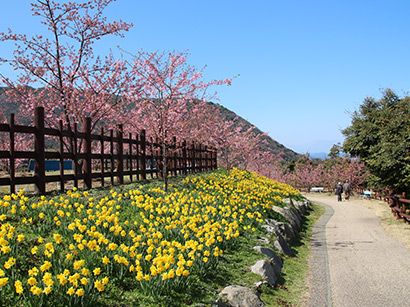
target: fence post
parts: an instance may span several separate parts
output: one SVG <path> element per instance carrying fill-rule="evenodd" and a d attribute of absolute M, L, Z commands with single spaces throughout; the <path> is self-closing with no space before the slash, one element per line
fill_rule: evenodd
<path fill-rule="evenodd" d="M 187 147 L 186 149 L 187 144 L 185 140 L 184 140 L 182 144 L 182 169 L 183 175 L 186 175 L 187 173 Z"/>
<path fill-rule="evenodd" d="M 16 192 L 15 183 L 15 118 L 13 113 L 11 113 L 10 116 L 10 122 L 9 126 L 10 130 L 10 158 L 9 162 L 10 186 L 10 193 L 14 193 Z"/>
<path fill-rule="evenodd" d="M 77 122 L 74 123 L 73 145 L 73 152 L 74 170 L 74 187 L 78 188 L 78 180 L 80 172 L 79 173 L 78 154 L 78 146 L 77 137 L 78 135 Z"/>
<path fill-rule="evenodd" d="M 145 180 L 146 180 L 146 132 L 143 128 L 143 130 L 141 130 L 140 138 L 141 142 L 140 144 L 141 152 L 141 162 L 140 166 L 142 171 L 142 179 Z"/>
<path fill-rule="evenodd" d="M 114 146 L 113 141 L 114 137 L 113 135 L 113 131 L 111 128 L 110 133 L 110 161 L 111 181 L 111 185 L 114 185 Z"/>
<path fill-rule="evenodd" d="M 208 148 L 205 144 L 204 148 L 205 150 L 204 154 L 205 164 L 205 171 L 209 171 L 210 169 L 210 154 L 208 150 Z"/>
<path fill-rule="evenodd" d="M 132 144 L 133 140 L 132 139 L 132 135 L 133 134 L 129 133 L 129 138 L 128 142 L 129 146 L 129 155 L 127 161 L 128 164 L 127 169 L 129 171 L 130 175 L 130 182 L 133 182 L 133 168 L 132 151 Z M 138 180 L 138 177 L 137 178 Z"/>
<path fill-rule="evenodd" d="M 124 183 L 123 172 L 124 168 L 123 161 L 124 154 L 123 153 L 123 127 L 121 124 L 117 126 L 117 150 L 116 150 L 118 158 L 117 163 L 117 174 L 119 183 L 122 184 Z"/>
<path fill-rule="evenodd" d="M 100 155 L 101 171 L 100 178 L 101 182 L 101 186 L 104 187 L 104 180 L 105 182 L 104 173 L 104 137 L 104 129 L 105 128 L 101 127 L 100 140 L 100 145 L 101 153 L 100 151 L 101 157 Z"/>
<path fill-rule="evenodd" d="M 192 151 L 191 155 L 192 161 L 192 173 L 196 173 L 197 161 L 197 155 L 196 148 L 197 150 L 196 146 L 197 147 L 195 143 L 193 141 L 192 143 Z"/>
<path fill-rule="evenodd" d="M 63 141 L 64 143 L 63 132 L 63 121 L 61 120 L 59 120 L 59 149 L 60 159 L 59 163 L 60 167 L 60 192 L 63 193 L 65 188 L 64 179 L 64 161 L 63 157 L 64 151 L 64 146 Z"/>
<path fill-rule="evenodd" d="M 36 180 L 35 187 L 35 193 L 45 194 L 46 190 L 45 175 L 45 152 L 44 119 L 44 107 L 36 107 L 34 111 L 34 125 L 36 129 L 35 136 L 35 165 L 34 176 Z"/>
<path fill-rule="evenodd" d="M 170 154 L 169 156 L 171 164 L 170 162 L 170 174 L 174 175 L 175 177 L 177 174 L 177 140 L 175 136 L 174 136 L 172 140 L 172 144 L 173 143 L 170 147 L 170 149 L 173 148 L 173 155 L 171 150 L 169 150 Z"/>
<path fill-rule="evenodd" d="M 212 169 L 216 170 L 218 168 L 217 157 L 217 151 L 215 148 L 213 151 L 213 166 L 214 168 Z"/>
<path fill-rule="evenodd" d="M 88 190 L 92 188 L 92 161 L 91 157 L 92 153 L 91 138 L 91 117 L 87 117 L 82 119 L 82 131 L 85 135 L 84 140 L 85 144 L 84 145 L 84 153 L 85 159 L 83 160 L 84 182 Z"/>
<path fill-rule="evenodd" d="M 203 172 L 203 145 L 201 144 L 199 144 L 199 172 Z"/>

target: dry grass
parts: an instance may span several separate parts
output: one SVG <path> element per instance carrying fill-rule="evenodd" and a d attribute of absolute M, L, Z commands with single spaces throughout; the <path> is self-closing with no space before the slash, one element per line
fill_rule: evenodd
<path fill-rule="evenodd" d="M 408 250 L 410 250 L 410 223 L 404 223 L 401 219 L 397 220 L 394 216 L 389 207 L 388 204 L 383 201 L 376 200 L 372 200 L 360 199 L 358 197 L 354 197 L 354 202 L 373 211 L 379 219 L 381 224 L 386 231 L 394 238 L 405 245 Z"/>

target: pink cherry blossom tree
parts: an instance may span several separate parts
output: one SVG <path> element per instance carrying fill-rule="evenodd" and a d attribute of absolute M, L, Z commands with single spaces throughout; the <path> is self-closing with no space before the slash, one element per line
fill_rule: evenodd
<path fill-rule="evenodd" d="M 8 100 L 19 107 L 19 116 L 32 117 L 34 107 L 41 106 L 45 107 L 46 120 L 50 126 L 57 127 L 58 120 L 62 119 L 68 128 L 72 129 L 74 122 L 79 122 L 82 117 L 88 116 L 92 118 L 92 128 L 96 127 L 102 120 L 106 123 L 114 118 L 118 121 L 118 116 L 124 105 L 124 101 L 121 95 L 126 88 L 125 67 L 121 61 L 116 60 L 110 55 L 104 58 L 96 57 L 93 50 L 93 44 L 98 40 L 110 35 L 123 36 L 123 32 L 128 30 L 133 25 L 120 21 L 107 22 L 103 14 L 105 8 L 116 0 L 91 0 L 83 3 L 46 0 L 38 0 L 31 4 L 33 15 L 42 18 L 41 22 L 46 28 L 45 35 L 36 35 L 30 38 L 23 34 L 17 34 L 9 29 L 8 33 L 0 33 L 0 41 L 10 41 L 15 43 L 14 57 L 10 59 L 1 58 L 2 62 L 8 64 L 20 73 L 17 79 L 13 80 L 4 75 L 0 74 L 1 80 L 8 88 L 6 92 Z M 36 89 L 30 86 L 40 86 L 42 90 Z"/>
<path fill-rule="evenodd" d="M 191 139 L 190 135 L 197 128 L 197 124 L 192 121 L 196 112 L 203 112 L 207 101 L 215 97 L 217 92 L 210 93 L 211 87 L 217 85 L 231 85 L 232 79 L 204 81 L 202 71 L 187 63 L 188 52 L 160 52 L 148 53 L 142 51 L 132 56 L 134 60 L 130 64 L 130 74 L 131 86 L 126 95 L 129 100 L 135 102 L 136 106 L 127 113 L 130 118 L 126 129 L 145 128 L 150 136 L 162 144 L 163 160 L 157 162 L 161 168 L 166 190 L 167 188 L 167 166 L 166 155 L 167 149 L 166 144 L 170 142 L 173 136 L 179 136 L 180 138 Z"/>
<path fill-rule="evenodd" d="M 326 160 L 323 164 L 323 183 L 329 190 L 333 190 L 337 183 L 338 182 L 344 182 L 345 180 L 349 180 L 350 184 L 353 189 L 363 184 L 368 178 L 369 174 L 363 162 L 355 159 L 337 157 L 332 159 Z"/>

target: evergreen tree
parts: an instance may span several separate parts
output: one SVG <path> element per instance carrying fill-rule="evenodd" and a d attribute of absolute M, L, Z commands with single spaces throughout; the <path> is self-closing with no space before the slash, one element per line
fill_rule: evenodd
<path fill-rule="evenodd" d="M 346 136 L 343 146 L 343 150 L 353 156 L 359 157 L 367 166 L 372 176 L 373 184 L 393 188 L 398 192 L 410 192 L 410 97 L 408 96 L 401 98 L 390 90 L 386 90 L 379 101 L 373 98 L 366 98 L 358 110 L 352 113 L 352 124 L 341 132 Z"/>

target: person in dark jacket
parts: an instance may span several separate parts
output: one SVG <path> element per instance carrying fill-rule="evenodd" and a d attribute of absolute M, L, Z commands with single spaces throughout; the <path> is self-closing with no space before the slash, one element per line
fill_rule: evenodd
<path fill-rule="evenodd" d="M 338 182 L 337 186 L 336 187 L 336 192 L 335 192 L 338 196 L 338 201 L 342 201 L 343 186 L 342 186 L 341 182 Z"/>

